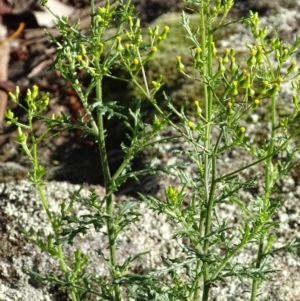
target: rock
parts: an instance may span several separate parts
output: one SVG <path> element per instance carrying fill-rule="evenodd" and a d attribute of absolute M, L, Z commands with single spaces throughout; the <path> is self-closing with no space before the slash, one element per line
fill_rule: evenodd
<path fill-rule="evenodd" d="M 24 167 L 17 163 L 13 162 L 0 162 L 0 183 L 10 182 L 13 181 L 20 180 L 24 179 L 27 175 L 29 171 L 28 169 Z"/>
<path fill-rule="evenodd" d="M 54 259 L 29 243 L 21 236 L 18 226 L 19 222 L 27 229 L 31 228 L 43 230 L 47 235 L 52 231 L 37 195 L 37 191 L 29 181 L 21 181 L 17 183 L 0 184 L 0 200 L 1 204 L 0 215 L 0 222 L 2 235 L 0 241 L 0 300 L 11 301 L 21 300 L 26 301 L 54 300 L 53 286 L 45 285 L 28 275 L 25 271 L 30 270 L 44 274 L 53 273 L 59 274 L 57 263 Z M 119 255 L 120 262 L 129 257 L 141 252 L 151 251 L 151 255 L 145 255 L 143 259 L 136 262 L 132 272 L 141 272 L 149 271 L 152 267 L 161 265 L 161 255 L 175 257 L 180 249 L 176 242 L 172 237 L 176 229 L 175 225 L 166 223 L 166 218 L 162 215 L 158 215 L 141 204 L 137 203 L 137 208 L 142 214 L 140 222 L 133 224 L 128 231 L 120 236 Z M 103 233 L 90 229 L 87 235 L 77 237 L 74 248 L 67 247 L 66 251 L 71 257 L 75 247 L 91 257 L 88 266 L 89 272 L 98 277 L 104 277 L 109 275 L 107 264 L 97 255 L 96 250 L 101 249 L 107 252 L 107 238 Z M 72 193 L 81 187 L 77 185 L 73 185 L 63 182 L 48 182 L 46 188 L 50 210 L 59 214 L 61 202 L 65 199 L 69 199 Z M 78 202 L 73 210 L 77 216 L 90 212 Z M 96 190 L 100 197 L 104 197 L 104 189 L 99 186 Z M 64 294 L 63 290 L 60 294 L 56 294 L 55 300 L 60 300 Z M 89 192 L 85 188 L 81 195 L 86 198 Z M 117 199 L 120 202 L 125 202 L 126 198 L 122 197 Z"/>

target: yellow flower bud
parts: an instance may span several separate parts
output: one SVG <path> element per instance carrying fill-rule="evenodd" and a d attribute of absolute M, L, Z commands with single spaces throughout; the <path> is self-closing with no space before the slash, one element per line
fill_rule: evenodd
<path fill-rule="evenodd" d="M 298 110 L 299 104 L 299 100 L 296 94 L 294 93 L 292 96 L 293 103 Z"/>
<path fill-rule="evenodd" d="M 133 61 L 130 67 L 131 72 L 132 71 L 135 71 L 140 62 L 138 58 L 134 58 L 136 59 L 133 59 Z"/>
<path fill-rule="evenodd" d="M 86 50 L 84 44 L 81 43 L 80 46 L 82 55 L 85 56 L 86 54 Z"/>
<path fill-rule="evenodd" d="M 151 49 L 152 50 L 148 53 L 147 57 L 148 59 L 153 57 L 154 53 L 158 51 L 156 50 L 158 50 L 156 46 L 152 46 Z"/>
<path fill-rule="evenodd" d="M 140 20 L 141 19 L 137 18 L 135 23 L 134 26 L 134 27 L 136 31 L 139 27 L 140 29 Z"/>
<path fill-rule="evenodd" d="M 104 44 L 103 43 L 99 43 L 99 49 L 97 53 L 100 57 L 103 52 L 104 48 Z"/>
<path fill-rule="evenodd" d="M 218 71 L 219 73 L 223 74 L 226 70 L 225 66 L 223 64 L 223 60 L 221 57 L 217 60 L 219 60 L 219 64 Z"/>
<path fill-rule="evenodd" d="M 159 38 L 161 40 L 165 40 L 167 36 L 167 32 L 169 31 L 169 26 L 165 25 L 167 26 L 164 26 L 164 29 L 162 33 Z"/>
<path fill-rule="evenodd" d="M 195 130 L 196 127 L 192 121 L 188 121 L 188 126 L 191 130 Z"/>
<path fill-rule="evenodd" d="M 269 90 L 268 91 L 268 95 L 271 97 L 275 96 L 275 95 L 280 89 L 280 85 L 278 83 L 274 83 L 272 88 Z"/>
<path fill-rule="evenodd" d="M 38 86 L 37 85 L 33 85 L 32 92 L 32 98 L 33 100 L 37 97 L 38 93 Z"/>
<path fill-rule="evenodd" d="M 181 56 L 177 56 L 176 58 L 177 62 L 176 67 L 179 72 L 183 72 L 184 68 L 184 66 L 181 61 Z"/>
<path fill-rule="evenodd" d="M 199 105 L 199 101 L 198 100 L 194 100 L 196 101 L 194 102 L 196 107 L 196 112 L 198 116 L 201 116 L 202 114 L 202 110 Z"/>
<path fill-rule="evenodd" d="M 293 60 L 290 65 L 288 69 L 287 68 L 287 73 L 290 74 L 294 72 L 295 67 L 297 63 L 296 60 Z"/>
<path fill-rule="evenodd" d="M 11 92 L 8 92 L 8 94 L 10 98 L 13 102 L 16 102 L 17 101 L 17 97 Z"/>
<path fill-rule="evenodd" d="M 280 61 L 281 63 L 286 61 L 286 59 L 287 59 L 289 54 L 289 50 L 288 49 L 284 49 L 282 55 L 280 57 Z"/>
<path fill-rule="evenodd" d="M 201 61 L 201 55 L 202 49 L 199 47 L 198 46 L 195 50 L 195 53 L 194 58 L 195 62 L 197 62 Z"/>
<path fill-rule="evenodd" d="M 150 26 L 148 29 L 148 33 L 151 38 L 153 37 L 153 32 Z"/>
<path fill-rule="evenodd" d="M 251 53 L 251 57 L 247 60 L 247 65 L 248 63 L 249 68 L 255 65 L 256 64 L 256 60 L 255 56 L 256 52 L 253 52 L 254 54 Z"/>
<path fill-rule="evenodd" d="M 235 57 L 231 56 L 230 59 L 231 63 L 230 65 L 230 69 L 231 73 L 235 73 L 238 69 L 238 67 L 236 63 L 235 62 Z"/>
<path fill-rule="evenodd" d="M 128 24 L 129 28 L 132 28 L 133 26 L 132 16 L 128 16 Z"/>
<path fill-rule="evenodd" d="M 121 43 L 121 37 L 119 36 L 116 37 L 117 44 L 116 48 L 118 52 L 122 52 L 123 48 L 122 44 Z"/>
<path fill-rule="evenodd" d="M 254 96 L 255 94 L 255 90 L 251 88 L 250 84 L 247 89 L 248 95 L 250 96 Z"/>
<path fill-rule="evenodd" d="M 212 50 L 213 55 L 216 56 L 217 54 L 217 50 L 215 46 L 215 42 L 211 42 Z"/>
<path fill-rule="evenodd" d="M 252 104 L 252 108 L 253 110 L 257 110 L 258 107 L 260 102 L 259 99 L 255 99 Z"/>
<path fill-rule="evenodd" d="M 227 105 L 227 115 L 231 116 L 232 115 L 234 114 L 233 106 L 232 102 L 228 102 Z"/>
<path fill-rule="evenodd" d="M 153 32 L 153 36 L 155 36 L 155 37 L 159 35 L 159 27 L 160 26 L 156 25 L 154 31 Z"/>
<path fill-rule="evenodd" d="M 226 64 L 229 62 L 229 58 L 227 57 L 229 57 L 230 49 L 226 49 L 225 52 L 225 53 L 222 58 L 223 59 L 223 63 Z"/>
<path fill-rule="evenodd" d="M 243 127 L 240 127 L 236 133 L 236 136 L 239 141 L 240 141 L 244 139 L 245 131 L 246 133 L 246 128 L 242 126 Z"/>
<path fill-rule="evenodd" d="M 258 47 L 257 45 L 257 52 L 255 56 L 257 63 L 260 64 L 263 62 L 264 49 L 263 48 L 260 44 Z"/>
<path fill-rule="evenodd" d="M 238 82 L 237 81 L 233 81 L 232 84 L 231 91 L 231 95 L 234 96 L 238 95 L 238 90 L 237 85 L 238 87 Z"/>
<path fill-rule="evenodd" d="M 27 89 L 26 97 L 25 98 L 27 102 L 31 101 L 31 90 L 29 89 Z"/>

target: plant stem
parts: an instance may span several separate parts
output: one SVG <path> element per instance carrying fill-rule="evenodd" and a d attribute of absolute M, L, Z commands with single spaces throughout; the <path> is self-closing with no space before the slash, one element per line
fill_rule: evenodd
<path fill-rule="evenodd" d="M 55 219 L 51 213 L 48 204 L 44 189 L 43 188 L 44 184 L 42 178 L 43 175 L 36 174 L 38 173 L 40 168 L 39 163 L 38 153 L 37 152 L 38 140 L 35 136 L 33 130 L 33 123 L 32 123 L 34 112 L 29 112 L 28 120 L 29 128 L 31 129 L 32 151 L 32 164 L 34 172 L 33 179 L 34 183 L 37 188 L 43 207 L 51 224 L 52 229 L 54 233 L 55 239 L 59 239 L 60 235 Z M 60 268 L 64 275 L 67 282 L 67 274 L 69 269 L 64 260 L 64 257 L 61 245 L 55 247 L 56 251 L 56 255 L 59 262 Z M 76 289 L 72 288 L 68 288 L 68 294 L 72 301 L 77 301 L 76 293 Z"/>
<path fill-rule="evenodd" d="M 272 96 L 271 101 L 271 134 L 268 151 L 269 156 L 266 161 L 265 168 L 265 190 L 263 202 L 263 212 L 267 212 L 269 208 L 270 204 L 270 199 L 272 188 L 274 184 L 273 177 L 273 165 L 272 161 L 274 152 L 275 139 L 276 127 L 276 96 Z M 259 269 L 264 255 L 264 247 L 265 235 L 263 232 L 260 236 L 259 246 L 257 256 L 255 268 Z M 259 284 L 261 279 L 254 278 L 252 282 L 251 297 L 250 301 L 255 301 Z"/>
<path fill-rule="evenodd" d="M 213 68 L 212 63 L 212 59 L 213 55 L 212 50 L 213 36 L 210 24 L 208 24 L 207 19 L 210 16 L 206 16 L 205 9 L 205 5 L 204 1 L 201 1 L 200 10 L 199 9 L 200 19 L 201 47 L 203 50 L 207 49 L 207 52 L 202 50 L 202 59 L 203 61 L 207 60 L 207 64 L 204 64 L 202 73 L 203 79 L 205 103 L 205 118 L 207 122 L 205 130 L 205 148 L 209 151 L 211 148 L 211 141 L 212 101 L 213 95 L 211 90 L 207 83 L 209 82 L 207 79 L 212 77 Z M 211 219 L 214 203 L 214 199 L 213 197 L 215 189 L 216 165 L 216 158 L 214 154 L 209 155 L 205 153 L 204 158 L 204 183 L 206 206 L 204 235 L 208 237 L 211 227 Z M 202 301 L 207 301 L 209 293 L 209 268 L 208 263 L 204 262 L 203 267 L 203 284 Z M 204 254 L 207 254 L 209 249 L 209 241 L 205 240 L 203 247 Z M 194 300 L 198 300 L 199 289 L 195 289 Z M 200 211 L 199 222 L 199 228 L 201 225 L 201 213 Z M 199 264 L 197 268 L 201 268 Z M 199 269 L 196 274 L 199 274 Z M 196 286 L 200 288 L 200 285 Z"/>
<path fill-rule="evenodd" d="M 113 184 L 114 182 L 111 175 L 108 161 L 106 144 L 105 139 L 105 132 L 103 116 L 98 110 L 97 115 L 97 136 L 99 152 L 100 156 L 103 175 L 104 181 L 104 186 L 106 190 L 107 195 L 106 199 L 106 213 L 108 216 L 106 222 L 108 234 L 110 258 L 110 262 L 112 269 L 113 282 L 119 277 L 118 272 L 117 249 L 117 242 L 116 244 L 117 235 L 114 222 L 114 202 L 113 197 L 111 192 L 113 189 Z M 95 88 L 96 100 L 103 104 L 103 100 L 102 85 L 103 77 L 101 76 L 97 81 Z M 119 285 L 114 285 L 114 301 L 121 301 L 121 293 Z M 94 0 L 90 0 L 91 10 L 91 15 L 94 16 Z M 95 64 L 98 70 L 101 70 L 101 64 L 99 57 Z M 100 44 L 101 35 L 97 34 L 98 33 L 92 31 L 92 34 L 96 35 L 95 37 Z M 132 0 L 127 0 L 124 8 L 127 12 L 131 1 Z M 123 23 L 118 26 L 118 32 L 120 32 Z M 91 22 L 97 22 L 94 17 Z M 97 28 L 99 26 L 94 26 Z"/>
<path fill-rule="evenodd" d="M 114 203 L 113 198 L 111 193 L 108 193 L 106 200 L 106 212 L 108 216 L 106 220 L 107 227 L 108 231 L 109 247 L 111 264 L 112 268 L 113 280 L 117 279 L 117 264 L 118 266 L 117 257 L 117 251 L 116 234 L 114 224 L 114 217 L 113 219 L 114 211 Z M 104 180 L 104 184 L 106 191 L 111 191 L 112 182 L 107 155 L 107 151 L 106 147 L 104 130 L 103 117 L 99 111 L 97 114 L 98 134 L 98 144 Z M 96 86 L 96 98 L 99 102 L 103 102 L 102 95 L 102 78 L 100 78 Z M 121 296 L 120 287 L 116 284 L 114 287 L 115 301 L 121 301 Z"/>

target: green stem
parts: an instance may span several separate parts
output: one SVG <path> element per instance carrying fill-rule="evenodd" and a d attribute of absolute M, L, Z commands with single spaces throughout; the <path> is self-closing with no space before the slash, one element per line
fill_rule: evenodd
<path fill-rule="evenodd" d="M 257 269 L 261 268 L 260 267 L 263 253 L 264 243 L 264 235 L 262 234 L 260 238 L 259 247 L 258 254 L 257 252 L 257 257 L 255 267 Z M 257 278 L 253 279 L 252 284 L 251 293 L 251 297 L 250 301 L 255 301 L 257 294 L 258 287 L 260 282 L 260 279 L 255 279 Z"/>
<path fill-rule="evenodd" d="M 268 157 L 266 161 L 265 170 L 265 192 L 263 202 L 263 212 L 267 212 L 269 208 L 270 204 L 270 199 L 272 188 L 274 184 L 273 177 L 273 165 L 272 161 L 274 154 L 276 127 L 276 121 L 277 117 L 276 112 L 276 96 L 272 96 L 271 101 L 271 134 L 268 151 Z M 265 235 L 263 232 L 260 237 L 259 245 L 256 262 L 256 268 L 259 269 L 264 255 L 264 249 Z M 252 282 L 251 297 L 250 301 L 255 301 L 259 284 L 261 280 L 256 278 Z"/>
<path fill-rule="evenodd" d="M 112 269 L 113 280 L 116 280 L 118 276 L 117 273 L 117 268 L 118 264 L 117 257 L 117 241 L 116 243 L 117 236 L 114 224 L 114 203 L 113 198 L 111 193 L 108 193 L 106 200 L 106 212 L 108 216 L 106 221 L 108 232 L 109 247 L 110 257 Z M 97 114 L 98 138 L 98 144 L 101 161 L 102 168 L 104 180 L 104 186 L 106 189 L 106 191 L 110 191 L 113 183 L 111 177 L 107 155 L 107 151 L 106 147 L 104 129 L 103 116 L 99 111 Z M 99 102 L 103 102 L 102 95 L 102 78 L 100 78 L 96 86 L 96 98 Z M 121 293 L 119 285 L 115 285 L 114 287 L 115 301 L 121 301 Z"/>
<path fill-rule="evenodd" d="M 200 22 L 201 46 L 202 50 L 207 49 L 207 54 L 203 50 L 202 55 L 202 61 L 207 60 L 207 64 L 204 64 L 202 76 L 203 76 L 205 104 L 205 118 L 207 122 L 205 130 L 205 148 L 210 151 L 211 148 L 212 107 L 212 102 L 213 94 L 211 89 L 209 88 L 207 79 L 212 77 L 213 68 L 212 63 L 212 59 L 213 55 L 212 51 L 213 35 L 210 26 L 205 19 L 210 17 L 205 15 L 205 9 L 203 1 L 201 1 L 200 14 Z M 215 180 L 216 174 L 216 158 L 214 154 L 209 155 L 205 153 L 204 162 L 204 184 L 206 204 L 204 236 L 208 236 L 211 229 L 211 219 L 214 203 L 214 197 L 213 199 L 216 184 Z M 209 296 L 209 266 L 206 261 L 203 265 L 203 284 L 202 301 L 207 301 Z M 204 255 L 209 251 L 209 241 L 205 240 L 203 247 Z M 195 291 L 194 300 L 198 299 L 198 290 Z M 199 224 L 201 221 L 201 213 L 200 211 Z"/>
<path fill-rule="evenodd" d="M 208 198 L 206 211 L 205 222 L 205 236 L 208 236 L 210 232 L 211 226 L 211 219 L 213 211 L 214 205 L 214 197 L 216 186 L 216 155 L 215 157 L 214 153 L 208 161 L 207 164 L 209 164 L 208 168 L 210 169 L 208 174 L 206 175 L 211 177 L 210 178 L 210 189 L 208 193 Z M 204 263 L 204 269 L 203 290 L 202 300 L 207 301 L 209 296 L 209 287 L 210 289 L 209 281 L 210 277 L 209 276 L 209 270 L 208 263 Z M 203 250 L 204 248 L 204 254 L 207 254 L 209 250 L 209 240 L 205 240 Z"/>
<path fill-rule="evenodd" d="M 112 269 L 113 282 L 119 277 L 118 272 L 117 247 L 117 235 L 114 222 L 114 203 L 111 191 L 112 191 L 114 180 L 111 175 L 109 165 L 106 146 L 105 137 L 105 130 L 104 126 L 103 115 L 99 112 L 97 112 L 97 131 L 94 132 L 98 134 L 97 135 L 98 145 L 104 181 L 104 185 L 107 192 L 106 203 L 106 212 L 108 216 L 106 220 L 108 234 L 109 246 L 110 258 L 110 262 Z M 96 100 L 103 104 L 102 84 L 103 77 L 100 77 L 97 82 L 95 86 Z M 114 300 L 119 301 L 122 299 L 121 295 L 121 291 L 119 285 L 114 285 Z M 127 0 L 124 7 L 124 11 L 128 11 L 131 0 Z M 94 0 L 91 0 L 91 8 L 92 16 L 94 13 Z M 96 64 L 99 71 L 101 67 L 100 57 Z M 121 32 L 122 24 L 118 25 L 117 34 Z M 96 37 L 100 43 L 100 36 L 95 32 Z M 114 47 L 114 42 L 110 49 L 112 50 Z"/>
<path fill-rule="evenodd" d="M 42 175 L 37 174 L 38 170 L 40 169 L 37 148 L 38 144 L 38 140 L 35 136 L 33 130 L 33 123 L 32 123 L 34 112 L 28 112 L 29 117 L 28 118 L 28 123 L 31 130 L 32 148 L 32 164 L 34 172 L 34 184 L 37 188 L 42 205 L 46 213 L 49 220 L 56 239 L 60 238 L 59 230 L 56 223 L 55 219 L 50 212 L 46 196 L 43 188 L 43 184 Z M 56 255 L 59 262 L 60 268 L 65 277 L 65 280 L 68 281 L 67 274 L 69 269 L 66 263 L 65 264 L 62 248 L 61 246 L 56 246 Z M 77 301 L 76 293 L 76 289 L 72 288 L 68 288 L 68 294 L 72 301 Z"/>

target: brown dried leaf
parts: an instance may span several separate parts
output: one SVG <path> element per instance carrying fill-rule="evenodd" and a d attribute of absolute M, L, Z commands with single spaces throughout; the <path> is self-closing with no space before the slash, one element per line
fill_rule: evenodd
<path fill-rule="evenodd" d="M 12 10 L 12 6 L 10 5 L 6 2 L 4 0 L 0 0 L 0 16 L 10 13 Z"/>
<path fill-rule="evenodd" d="M 8 77 L 8 66 L 10 49 L 9 44 L 7 41 L 5 41 L 7 31 L 5 27 L 0 23 L 0 81 L 7 81 Z M 8 99 L 7 92 L 0 90 L 0 124 L 4 123 L 3 122 L 4 117 L 4 113 L 6 109 L 7 99 Z"/>

